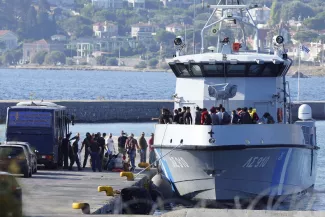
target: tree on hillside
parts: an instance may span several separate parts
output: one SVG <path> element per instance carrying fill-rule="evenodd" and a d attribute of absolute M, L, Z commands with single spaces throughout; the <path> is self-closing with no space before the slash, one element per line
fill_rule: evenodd
<path fill-rule="evenodd" d="M 148 61 L 148 65 L 152 68 L 156 68 L 157 65 L 159 61 L 155 58 L 153 58 Z"/>
<path fill-rule="evenodd" d="M 80 12 L 82 16 L 86 17 L 90 19 L 92 19 L 92 17 L 93 17 L 95 13 L 95 9 L 92 4 L 88 4 L 86 5 L 82 8 Z"/>
<path fill-rule="evenodd" d="M 93 21 L 98 22 L 107 21 L 105 20 L 112 21 L 116 21 L 116 16 L 114 12 L 112 11 L 105 10 L 101 10 L 96 12 L 95 13 L 93 17 L 92 16 Z"/>
<path fill-rule="evenodd" d="M 315 16 L 315 12 L 314 11 L 311 7 L 304 3 L 297 1 L 293 1 L 282 5 L 281 10 L 281 19 L 284 19 L 282 20 L 287 21 L 291 19 L 292 18 L 298 19 L 298 18 L 300 15 L 302 19 Z"/>
<path fill-rule="evenodd" d="M 109 66 L 118 66 L 118 60 L 115 58 L 108 58 L 106 62 L 106 65 Z"/>
<path fill-rule="evenodd" d="M 325 28 L 325 12 L 323 12 L 318 14 L 313 18 L 309 18 L 305 20 L 304 19 L 304 24 L 309 28 L 316 30 L 324 30 Z"/>
<path fill-rule="evenodd" d="M 39 9 L 42 11 L 49 11 L 50 9 L 50 4 L 46 1 L 48 0 L 38 0 Z"/>
<path fill-rule="evenodd" d="M 48 64 L 55 64 L 59 63 L 64 64 L 66 63 L 66 58 L 65 54 L 59 51 L 52 51 L 52 52 L 47 54 L 45 58 L 45 63 Z"/>
<path fill-rule="evenodd" d="M 164 30 L 161 30 L 156 33 L 155 40 L 159 43 L 164 43 L 168 44 L 173 43 L 173 41 L 176 37 L 176 35 L 174 33 L 168 32 Z"/>
<path fill-rule="evenodd" d="M 84 17 L 80 16 L 75 16 L 62 21 L 61 20 L 59 24 L 63 30 L 70 33 L 74 36 L 78 37 L 87 36 L 91 36 L 92 34 L 92 21 Z M 91 34 L 90 32 L 91 29 Z"/>
<path fill-rule="evenodd" d="M 278 0 L 274 0 L 271 7 L 271 11 L 270 18 L 271 16 L 270 22 L 271 26 L 274 26 L 280 22 L 281 7 L 281 3 L 278 2 Z"/>
<path fill-rule="evenodd" d="M 47 55 L 47 51 L 41 51 L 37 53 L 32 57 L 31 62 L 34 63 L 40 64 L 40 65 L 44 63 L 45 57 Z"/>
<path fill-rule="evenodd" d="M 297 32 L 294 36 L 293 38 L 296 40 L 300 41 L 301 42 L 307 42 L 316 41 L 318 39 L 319 35 L 317 33 L 310 31 L 303 31 L 301 32 Z"/>

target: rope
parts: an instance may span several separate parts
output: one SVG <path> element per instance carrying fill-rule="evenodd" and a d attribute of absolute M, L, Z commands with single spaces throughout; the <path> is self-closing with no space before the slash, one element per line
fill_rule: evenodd
<path fill-rule="evenodd" d="M 161 160 L 162 159 L 174 150 L 180 146 L 184 144 L 181 142 L 180 144 L 175 147 L 171 150 L 166 153 L 166 154 L 161 156 L 160 158 L 156 160 L 151 164 L 145 168 L 135 175 L 135 178 L 142 173 L 147 169 L 156 163 L 156 162 Z M 161 148 L 162 147 L 162 143 L 165 137 L 166 129 L 167 131 L 168 123 L 167 125 L 164 132 L 163 137 L 161 144 Z"/>

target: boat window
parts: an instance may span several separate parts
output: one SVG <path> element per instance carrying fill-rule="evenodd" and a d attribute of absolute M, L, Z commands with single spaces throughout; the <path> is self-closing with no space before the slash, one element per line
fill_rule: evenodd
<path fill-rule="evenodd" d="M 180 76 L 184 76 L 185 77 L 190 76 L 190 75 L 187 68 L 186 68 L 184 64 L 180 63 L 181 64 L 176 64 L 178 71 L 178 72 Z"/>
<path fill-rule="evenodd" d="M 215 65 L 210 64 L 207 64 L 203 65 L 204 72 L 208 75 L 211 76 L 219 76 L 224 75 L 224 65 L 222 64 L 213 64 Z"/>
<path fill-rule="evenodd" d="M 269 63 L 269 65 L 268 63 L 262 72 L 261 76 L 264 77 L 270 77 L 277 76 L 277 67 L 275 66 L 278 66 L 272 63 Z"/>
<path fill-rule="evenodd" d="M 246 65 L 244 64 L 231 64 L 227 65 L 227 72 L 226 70 L 227 76 L 239 75 L 237 76 L 245 76 L 246 69 Z"/>
<path fill-rule="evenodd" d="M 248 76 L 254 76 L 252 77 L 257 76 L 258 76 L 258 75 L 262 69 L 263 68 L 262 65 L 254 64 L 255 65 L 250 65 L 248 69 Z"/>
<path fill-rule="evenodd" d="M 192 72 L 194 76 L 202 76 L 202 72 L 200 66 L 198 65 L 191 65 L 191 72 Z"/>

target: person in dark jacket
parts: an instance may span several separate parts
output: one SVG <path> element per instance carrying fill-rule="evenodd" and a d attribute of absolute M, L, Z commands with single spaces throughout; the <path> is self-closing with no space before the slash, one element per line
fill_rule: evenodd
<path fill-rule="evenodd" d="M 186 111 L 184 115 L 184 118 L 185 122 L 184 123 L 188 125 L 192 125 L 192 120 L 193 122 L 191 113 L 190 108 L 191 107 L 188 107 L 187 106 Z"/>
<path fill-rule="evenodd" d="M 249 115 L 247 107 L 245 107 L 241 110 L 243 111 L 240 113 L 240 123 L 243 124 L 252 124 L 252 120 L 250 114 Z"/>
<path fill-rule="evenodd" d="M 82 151 L 85 146 L 85 151 L 83 165 L 83 167 L 84 169 L 87 163 L 88 157 L 90 154 L 89 149 L 92 138 L 91 134 L 88 131 L 86 134 L 86 138 L 83 140 L 80 152 Z"/>
<path fill-rule="evenodd" d="M 90 147 L 88 147 L 88 150 L 91 156 L 92 164 L 92 169 L 95 173 L 97 168 L 100 173 L 102 170 L 101 161 L 99 156 L 102 151 L 100 146 L 96 139 L 96 136 L 95 139 L 92 140 L 90 144 Z"/>
<path fill-rule="evenodd" d="M 179 120 L 180 116 L 178 110 L 179 109 L 176 109 L 174 110 L 173 123 L 178 124 L 179 124 Z"/>
<path fill-rule="evenodd" d="M 240 117 L 239 116 L 236 111 L 237 110 L 233 110 L 232 113 L 231 120 L 231 124 L 238 124 L 239 122 Z"/>
<path fill-rule="evenodd" d="M 196 107 L 195 118 L 195 125 L 200 125 L 201 123 L 201 112 L 199 107 Z"/>
<path fill-rule="evenodd" d="M 204 116 L 204 120 L 203 125 L 211 125 L 212 123 L 211 117 L 209 113 L 205 113 Z"/>
<path fill-rule="evenodd" d="M 123 155 L 125 155 L 126 154 L 125 145 L 127 138 L 127 137 L 124 131 L 122 129 L 120 137 L 118 139 L 118 152 L 122 154 Z"/>
<path fill-rule="evenodd" d="M 79 171 L 83 170 L 81 168 L 79 157 L 78 154 L 79 145 L 78 144 L 80 139 L 80 135 L 78 134 L 75 138 L 75 140 L 72 145 L 71 154 L 70 152 L 71 157 L 70 160 L 70 165 L 69 170 L 72 170 L 73 164 L 76 163 L 78 168 L 78 172 Z"/>
<path fill-rule="evenodd" d="M 68 161 L 69 156 L 70 142 L 69 140 L 72 133 L 70 131 L 70 133 L 66 135 L 66 136 L 62 141 L 62 150 L 61 148 L 62 152 L 63 158 L 64 167 L 62 168 L 67 169 L 69 168 Z"/>

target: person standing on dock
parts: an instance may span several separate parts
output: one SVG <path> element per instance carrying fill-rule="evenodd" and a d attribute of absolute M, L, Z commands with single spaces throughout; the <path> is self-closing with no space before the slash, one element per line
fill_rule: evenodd
<path fill-rule="evenodd" d="M 63 159 L 64 167 L 62 168 L 67 169 L 69 168 L 68 162 L 69 154 L 70 141 L 69 141 L 71 134 L 72 133 L 68 133 L 64 139 L 62 141 L 62 151 Z"/>
<path fill-rule="evenodd" d="M 136 139 L 134 139 L 134 135 L 132 132 L 131 134 L 127 141 L 126 140 L 126 145 L 125 145 L 127 152 L 128 155 L 130 159 L 131 165 L 131 170 L 129 171 L 134 171 L 136 166 L 135 165 L 136 149 L 139 149 L 139 147 Z"/>
<path fill-rule="evenodd" d="M 118 139 L 118 152 L 122 154 L 123 155 L 127 154 L 126 153 L 125 147 L 127 139 L 127 137 L 123 130 L 122 129 L 120 137 Z"/>
<path fill-rule="evenodd" d="M 80 138 L 79 132 L 78 134 L 75 138 L 75 140 L 72 145 L 72 151 L 71 153 L 72 159 L 70 159 L 70 165 L 69 170 L 72 170 L 72 167 L 75 162 L 76 162 L 78 168 L 78 172 L 79 171 L 83 170 L 81 168 L 79 157 L 78 154 L 79 143 L 78 145 Z"/>
<path fill-rule="evenodd" d="M 88 147 L 88 150 L 91 156 L 92 166 L 93 173 L 94 171 L 95 173 L 97 168 L 100 173 L 102 170 L 100 156 L 100 154 L 102 151 L 100 146 L 96 138 L 91 141 L 90 147 Z"/>
<path fill-rule="evenodd" d="M 107 150 L 109 161 L 112 159 L 112 155 L 116 153 L 115 152 L 114 141 L 112 137 L 112 133 L 110 133 L 108 139 L 106 140 L 106 144 Z"/>
<path fill-rule="evenodd" d="M 90 147 L 90 143 L 92 138 L 90 133 L 88 131 L 86 134 L 86 138 L 83 140 L 82 145 L 82 146 L 80 151 L 80 153 L 85 146 L 85 151 L 84 158 L 83 167 L 84 169 L 87 163 L 88 157 L 90 153 L 88 148 Z"/>
<path fill-rule="evenodd" d="M 145 138 L 145 134 L 143 131 L 140 138 L 139 137 L 139 142 L 138 142 L 140 149 L 140 162 L 142 163 L 146 163 L 146 157 L 147 149 L 148 145 L 146 140 Z"/>
<path fill-rule="evenodd" d="M 155 165 L 151 165 L 156 161 L 156 157 L 153 145 L 154 145 L 154 133 L 151 133 L 151 137 L 148 142 L 149 146 L 149 165 L 150 163 L 151 167 Z"/>

